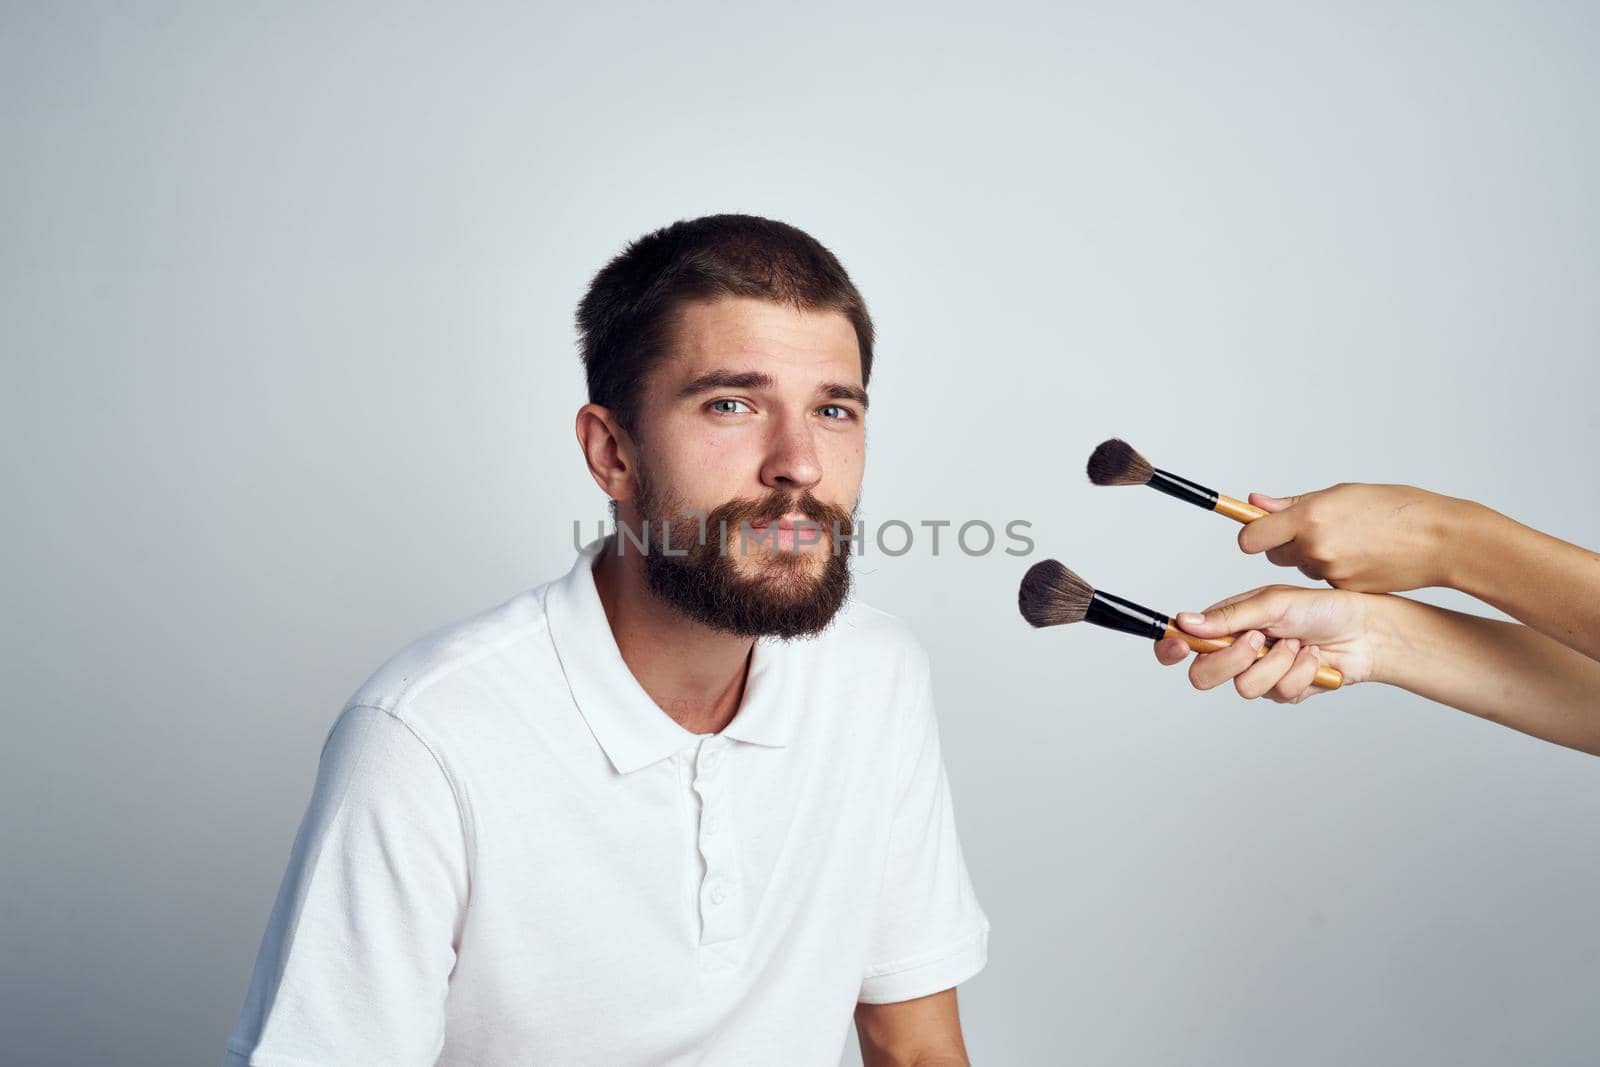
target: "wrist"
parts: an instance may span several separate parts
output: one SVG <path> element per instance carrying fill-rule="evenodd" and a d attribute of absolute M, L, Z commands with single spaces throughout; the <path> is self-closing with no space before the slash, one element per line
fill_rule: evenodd
<path fill-rule="evenodd" d="M 1439 568 L 1436 585 L 1468 592 L 1478 584 L 1480 568 L 1488 553 L 1486 542 L 1488 533 L 1499 515 L 1483 505 L 1467 499 L 1444 498 L 1436 528 Z"/>
<path fill-rule="evenodd" d="M 1370 666 L 1367 680 L 1397 686 L 1403 685 L 1397 668 L 1406 662 L 1406 656 L 1401 647 L 1407 630 L 1403 620 L 1404 609 L 1412 602 L 1393 594 L 1356 594 L 1364 597 L 1362 628 L 1367 638 Z"/>

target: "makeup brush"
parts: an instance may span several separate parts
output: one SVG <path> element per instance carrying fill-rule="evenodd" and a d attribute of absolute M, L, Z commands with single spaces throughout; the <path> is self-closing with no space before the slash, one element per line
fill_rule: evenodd
<path fill-rule="evenodd" d="M 1176 498 L 1216 512 L 1242 523 L 1248 523 L 1267 514 L 1264 510 L 1155 467 L 1125 441 L 1115 438 L 1102 442 L 1092 453 L 1087 465 L 1088 478 L 1097 486 L 1147 485 Z"/>
<path fill-rule="evenodd" d="M 1018 601 L 1021 615 L 1036 628 L 1086 621 L 1099 626 L 1156 640 L 1177 636 L 1196 652 L 1214 652 L 1230 646 L 1236 640 L 1233 636 L 1211 639 L 1189 635 L 1173 625 L 1169 617 L 1111 594 L 1098 591 L 1058 561 L 1049 558 L 1034 564 L 1025 574 L 1020 585 Z M 1342 673 L 1331 667 L 1321 666 L 1315 677 L 1315 684 L 1325 689 L 1339 689 L 1343 683 Z M 1257 653 L 1258 660 L 1276 643 L 1270 640 Z"/>

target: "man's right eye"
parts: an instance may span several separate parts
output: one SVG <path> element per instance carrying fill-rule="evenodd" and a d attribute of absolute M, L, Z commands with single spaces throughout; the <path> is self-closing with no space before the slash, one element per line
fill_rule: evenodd
<path fill-rule="evenodd" d="M 736 414 L 739 412 L 718 405 L 741 405 L 745 403 L 740 400 L 729 398 L 723 398 L 711 402 L 708 406 L 718 414 Z"/>

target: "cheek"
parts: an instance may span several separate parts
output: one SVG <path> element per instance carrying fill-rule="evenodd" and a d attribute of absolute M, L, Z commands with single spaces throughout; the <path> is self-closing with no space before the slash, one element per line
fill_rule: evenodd
<path fill-rule="evenodd" d="M 864 440 L 857 437 L 852 439 L 839 442 L 837 446 L 826 453 L 823 460 L 826 480 L 844 487 L 859 487 L 864 472 L 865 452 Z"/>
<path fill-rule="evenodd" d="M 689 439 L 689 445 L 679 457 L 685 476 L 708 485 L 728 485 L 743 486 L 759 471 L 764 458 L 763 442 L 754 434 L 720 433 L 714 430 L 698 432 Z"/>
<path fill-rule="evenodd" d="M 738 436 L 696 429 L 676 437 L 669 454 L 658 453 L 653 466 L 691 506 L 716 506 L 736 496 L 752 496 L 750 484 L 760 466 L 760 451 L 747 440 L 741 440 Z"/>

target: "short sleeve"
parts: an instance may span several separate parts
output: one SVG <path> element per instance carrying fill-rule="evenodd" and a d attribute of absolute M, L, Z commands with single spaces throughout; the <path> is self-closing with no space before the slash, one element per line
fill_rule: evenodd
<path fill-rule="evenodd" d="M 932 994 L 953 987 L 979 972 L 986 963 L 989 923 L 976 898 L 959 844 L 950 789 L 943 762 L 931 688 L 931 672 L 926 653 L 916 645 L 911 669 L 915 694 L 907 708 L 898 765 L 896 800 L 884 877 L 866 968 L 858 998 L 861 1003 L 892 1003 Z"/>
<path fill-rule="evenodd" d="M 456 794 L 430 749 L 398 717 L 374 707 L 351 706 L 342 713 L 324 744 L 312 799 L 300 827 L 256 961 L 246 1001 L 227 1048 L 228 1067 L 367 1063 L 393 1065 L 434 1064 L 444 1041 L 444 1006 L 468 890 L 468 849 Z"/>

